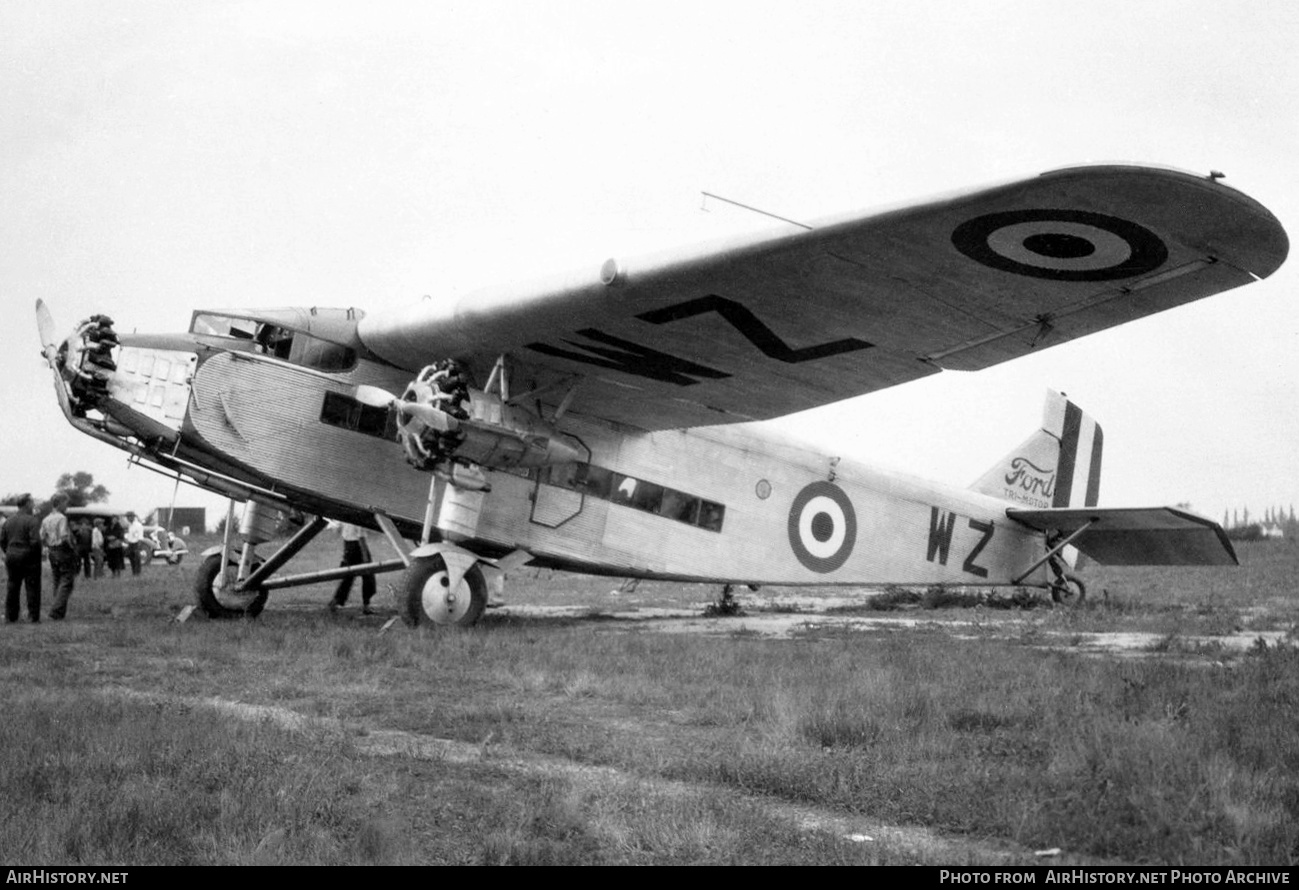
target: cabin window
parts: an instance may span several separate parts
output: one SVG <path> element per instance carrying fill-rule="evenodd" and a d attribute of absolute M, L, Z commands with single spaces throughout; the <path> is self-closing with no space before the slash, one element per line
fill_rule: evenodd
<path fill-rule="evenodd" d="M 395 419 L 387 408 L 366 405 L 349 396 L 334 392 L 327 392 L 323 401 L 320 418 L 323 423 L 345 429 L 384 439 L 395 440 L 397 436 Z"/>
<path fill-rule="evenodd" d="M 690 524 L 696 524 L 699 508 L 701 501 L 682 492 L 669 489 L 665 489 L 663 493 L 660 510 L 660 515 Z"/>
<path fill-rule="evenodd" d="M 610 499 L 614 486 L 614 474 L 610 471 L 601 467 L 581 463 L 581 484 L 585 492 L 591 496 L 600 499 Z"/>
<path fill-rule="evenodd" d="M 547 467 L 542 470 L 540 478 L 545 483 L 584 492 L 588 496 L 657 515 L 710 531 L 721 532 L 725 509 L 724 505 L 697 497 L 688 493 L 588 464 L 568 464 Z"/>
<path fill-rule="evenodd" d="M 698 523 L 700 527 L 713 531 L 720 531 L 723 523 L 725 507 L 721 504 L 708 501 L 701 501 L 699 518 Z"/>

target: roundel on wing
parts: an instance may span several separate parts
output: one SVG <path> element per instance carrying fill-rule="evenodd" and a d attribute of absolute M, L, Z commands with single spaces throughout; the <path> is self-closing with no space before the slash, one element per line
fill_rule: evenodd
<path fill-rule="evenodd" d="M 1028 209 L 987 214 L 967 221 L 953 231 L 952 242 L 961 253 L 981 264 L 1010 273 L 1062 281 L 1100 281 L 1144 275 L 1160 267 L 1167 260 L 1168 250 L 1163 241 L 1151 231 L 1131 221 L 1095 212 L 1060 209 Z"/>
<path fill-rule="evenodd" d="M 805 486 L 795 498 L 791 506 L 788 521 L 788 532 L 791 548 L 801 564 L 817 573 L 829 573 L 841 567 L 852 553 L 857 533 L 857 521 L 851 501 L 841 488 L 829 482 L 819 481 Z"/>

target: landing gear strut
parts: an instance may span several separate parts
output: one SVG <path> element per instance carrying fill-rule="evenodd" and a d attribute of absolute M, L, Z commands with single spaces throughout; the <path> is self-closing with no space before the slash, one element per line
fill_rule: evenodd
<path fill-rule="evenodd" d="M 1045 554 L 1026 570 L 1011 580 L 1011 585 L 1019 585 L 1031 574 L 1045 564 L 1049 570 L 1051 578 L 1046 585 L 1050 592 L 1054 603 L 1078 606 L 1085 600 L 1086 587 L 1078 577 L 1065 573 L 1065 565 L 1061 559 L 1061 555 L 1067 546 L 1095 524 L 1097 520 L 1093 518 L 1067 536 L 1048 533 L 1046 540 L 1047 550 Z"/>
<path fill-rule="evenodd" d="M 195 592 L 199 608 L 210 618 L 255 617 L 262 611 L 270 591 L 282 588 L 334 581 L 344 578 L 398 571 L 406 566 L 403 558 L 286 575 L 274 574 L 313 539 L 328 523 L 320 516 L 310 520 L 272 554 L 264 560 L 256 555 L 255 545 L 270 540 L 276 517 L 276 508 L 250 501 L 238 533 L 244 538 L 242 549 L 232 547 L 228 533 L 223 545 L 206 552 L 195 581 Z M 375 516 L 381 523 L 391 525 L 386 517 Z M 232 518 L 228 512 L 227 529 Z"/>
<path fill-rule="evenodd" d="M 276 522 L 276 511 L 268 505 L 248 500 L 237 532 L 243 540 L 242 550 L 236 551 L 231 547 L 234 502 L 230 502 L 225 524 L 225 537 L 219 550 L 207 552 L 195 578 L 195 594 L 198 607 L 210 618 L 217 619 L 258 616 L 264 608 L 270 590 L 255 582 L 269 573 L 262 571 L 263 563 L 256 558 L 255 546 L 272 538 Z"/>

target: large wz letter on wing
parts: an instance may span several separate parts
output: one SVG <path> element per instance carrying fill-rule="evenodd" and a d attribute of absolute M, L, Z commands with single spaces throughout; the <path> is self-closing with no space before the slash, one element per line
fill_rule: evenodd
<path fill-rule="evenodd" d="M 795 349 L 787 344 L 751 311 L 741 303 L 716 295 L 703 297 L 644 313 L 636 317 L 654 324 L 660 324 L 710 312 L 716 312 L 768 357 L 787 363 L 795 364 L 872 347 L 871 343 L 854 338 L 845 338 Z"/>
<path fill-rule="evenodd" d="M 727 373 L 604 333 L 596 329 L 588 328 L 577 331 L 580 336 L 618 348 L 610 349 L 566 340 L 565 342 L 590 354 L 579 353 L 538 342 L 528 344 L 527 348 L 545 354 L 684 386 L 692 385 L 701 381 L 695 378 L 723 379 L 729 377 Z"/>

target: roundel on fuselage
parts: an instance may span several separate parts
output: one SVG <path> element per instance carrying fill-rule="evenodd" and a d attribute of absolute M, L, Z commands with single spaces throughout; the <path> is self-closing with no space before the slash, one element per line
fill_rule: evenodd
<path fill-rule="evenodd" d="M 852 553 L 857 533 L 857 522 L 852 503 L 842 489 L 830 482 L 818 481 L 805 486 L 796 496 L 791 506 L 788 519 L 788 534 L 791 547 L 799 562 L 807 568 L 818 573 L 829 573 L 841 567 Z"/>

